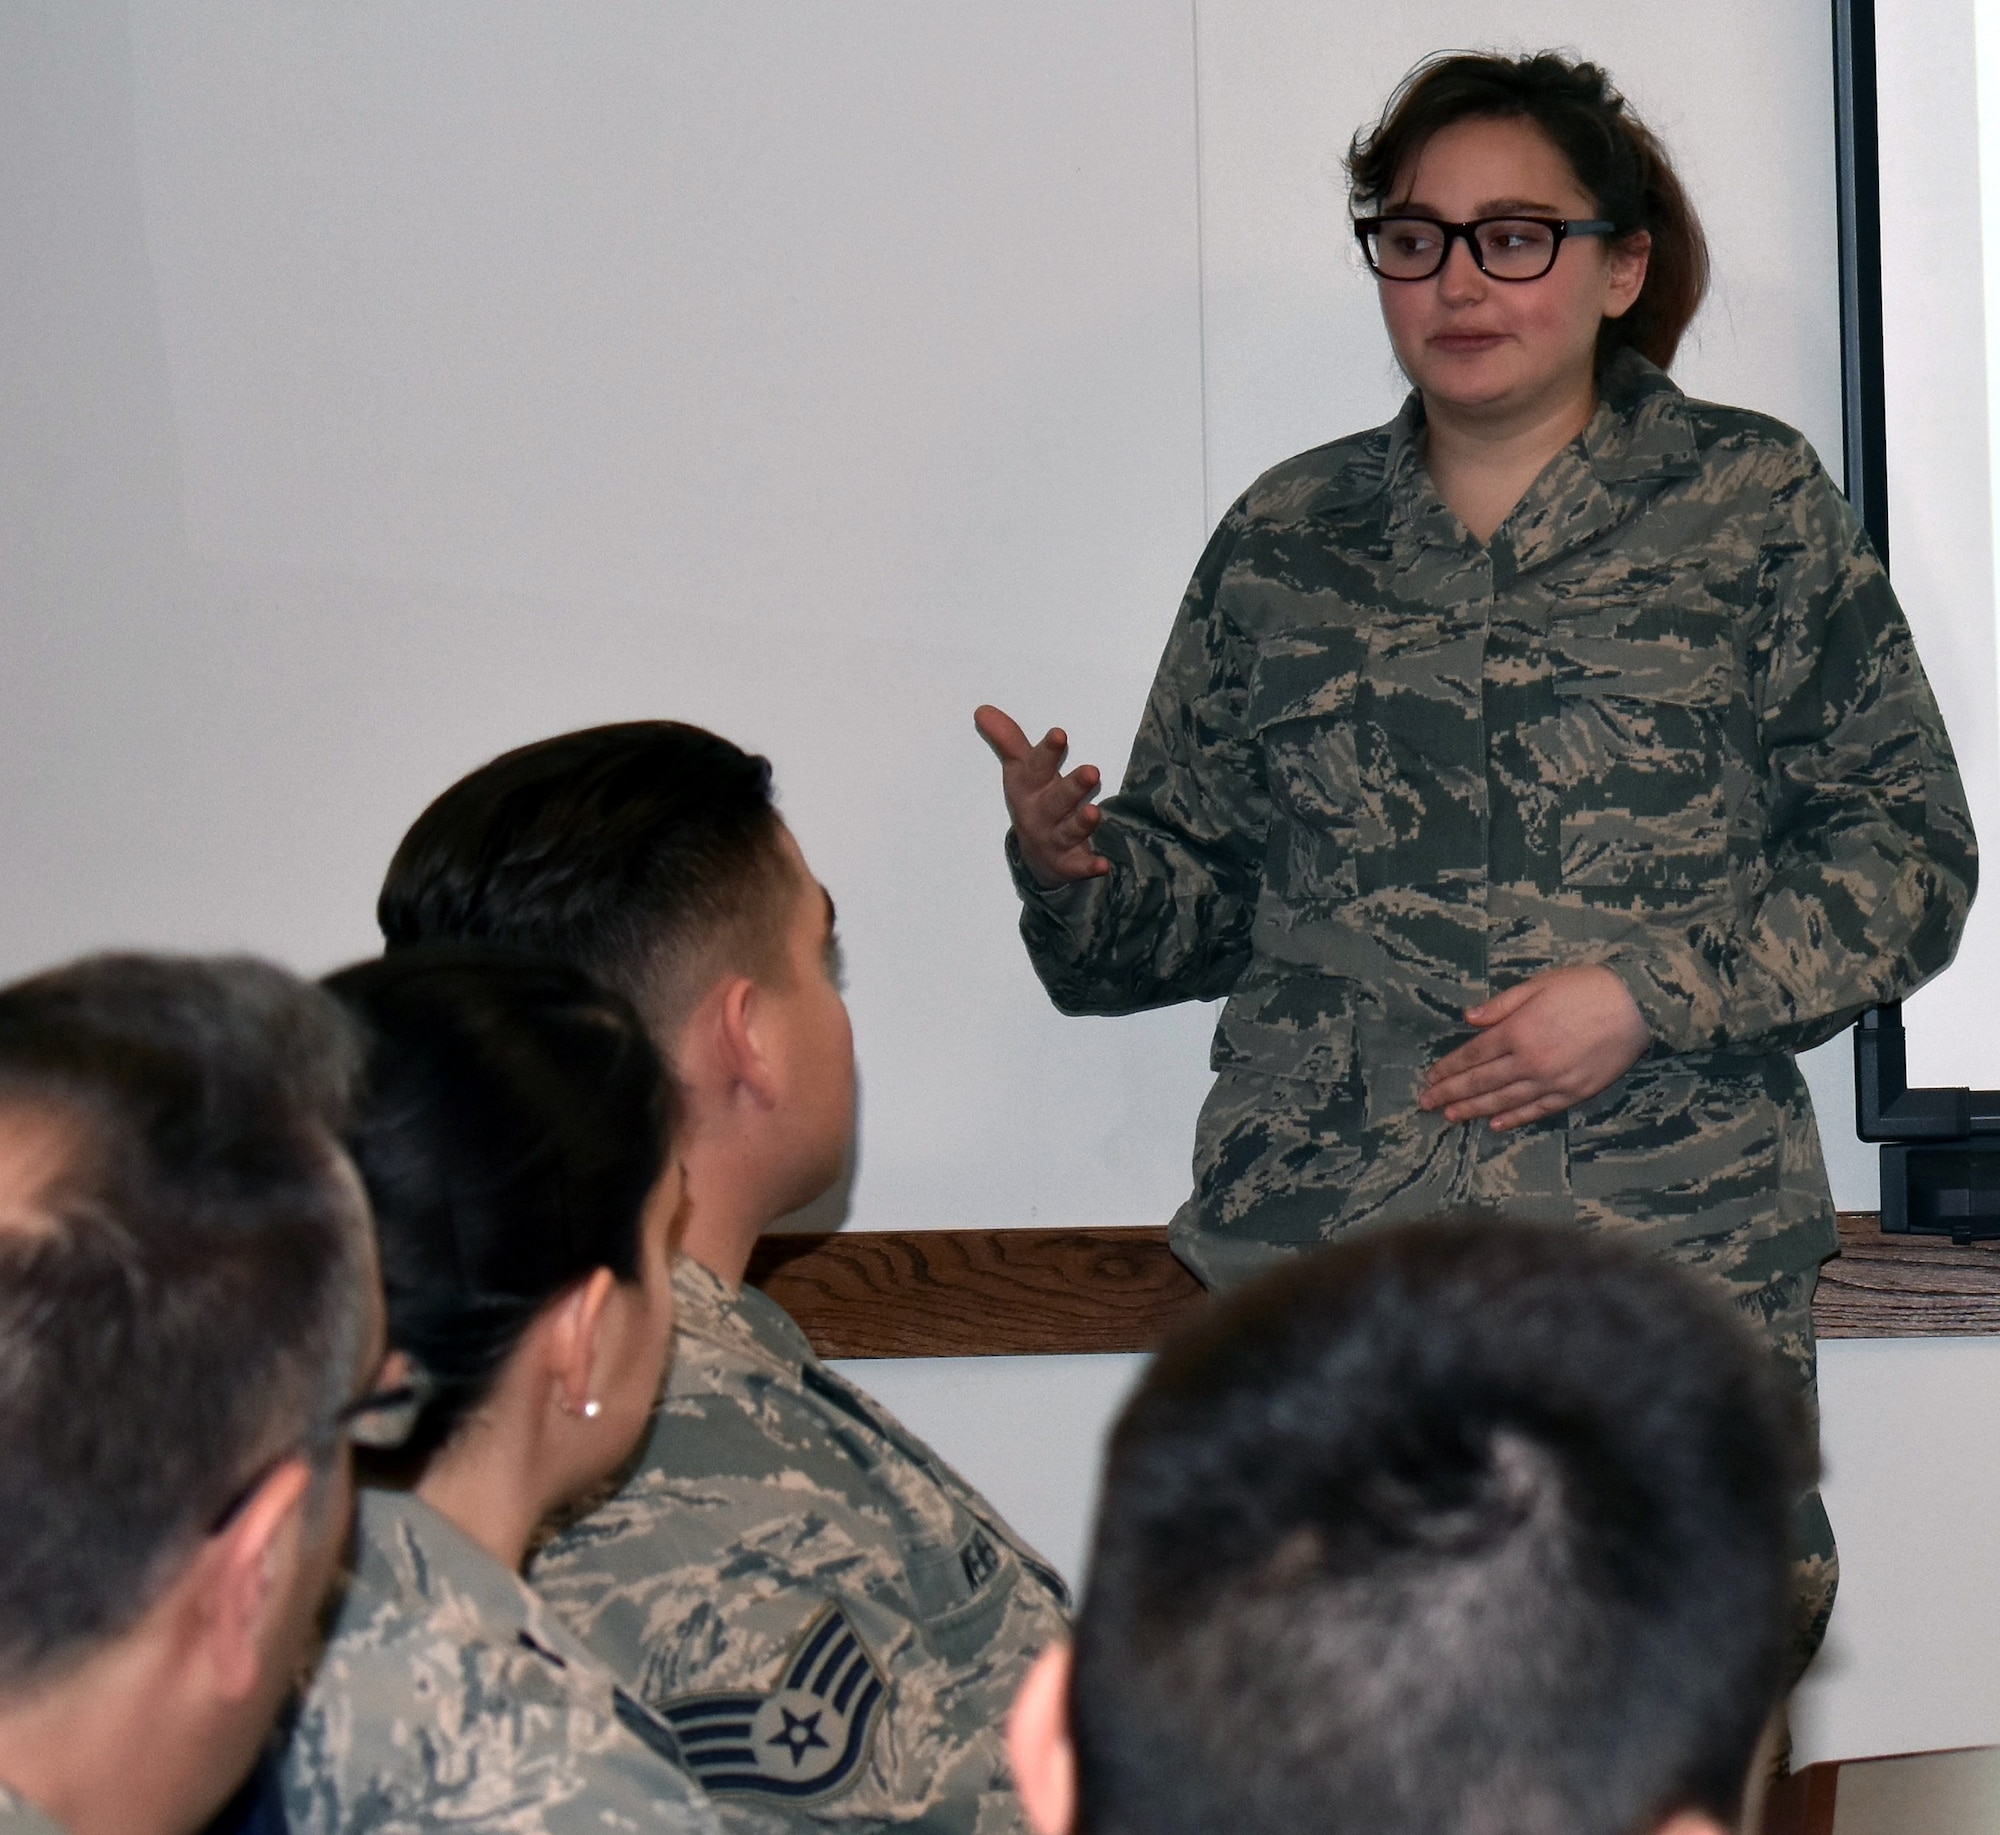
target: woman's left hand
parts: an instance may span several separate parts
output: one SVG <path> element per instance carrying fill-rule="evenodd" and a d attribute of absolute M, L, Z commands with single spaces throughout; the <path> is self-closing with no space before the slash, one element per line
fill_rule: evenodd
<path fill-rule="evenodd" d="M 1492 1129 L 1505 1130 L 1554 1114 L 1599 1093 L 1625 1073 L 1649 1045 L 1652 1036 L 1623 982 L 1608 968 L 1591 965 L 1551 969 L 1529 979 L 1465 1014 L 1481 1035 L 1448 1054 L 1430 1069 L 1419 1107 L 1442 1112 L 1453 1123 L 1490 1116 Z"/>

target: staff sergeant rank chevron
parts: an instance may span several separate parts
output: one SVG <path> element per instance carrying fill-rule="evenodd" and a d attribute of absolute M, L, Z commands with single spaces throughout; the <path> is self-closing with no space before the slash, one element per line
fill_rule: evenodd
<path fill-rule="evenodd" d="M 667 1703 L 661 1711 L 680 1741 L 686 1766 L 710 1794 L 758 1794 L 794 1800 L 812 1799 L 842 1788 L 865 1761 L 886 1695 L 885 1678 L 839 1606 L 829 1606 L 811 1622 L 787 1663 L 778 1686 L 770 1692 L 724 1691 L 683 1696 Z"/>

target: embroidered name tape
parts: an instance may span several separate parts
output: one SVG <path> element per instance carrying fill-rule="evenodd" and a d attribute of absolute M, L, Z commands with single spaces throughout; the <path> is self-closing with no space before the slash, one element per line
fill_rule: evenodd
<path fill-rule="evenodd" d="M 687 1768 L 710 1794 L 758 1794 L 797 1800 L 828 1796 L 850 1785 L 860 1773 L 886 1698 L 886 1680 L 840 1607 L 830 1604 L 808 1625 L 771 1692 L 723 1691 L 679 1697 L 665 1704 L 662 1713 L 679 1742 Z"/>

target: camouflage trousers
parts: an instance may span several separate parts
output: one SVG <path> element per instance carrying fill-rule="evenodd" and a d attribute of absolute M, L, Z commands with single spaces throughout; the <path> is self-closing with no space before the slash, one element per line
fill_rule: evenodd
<path fill-rule="evenodd" d="M 1722 1283 L 1731 1301 L 1759 1328 L 1800 1390 L 1817 1429 L 1816 1353 L 1810 1308 L 1820 1263 L 1838 1247 L 1833 1207 L 1808 1093 L 1791 1058 L 1702 1055 L 1645 1059 L 1607 1091 L 1563 1116 L 1498 1135 L 1483 1124 L 1452 1124 L 1416 1108 L 1422 1066 L 1375 1063 L 1334 1086 L 1225 1068 L 1201 1111 L 1194 1154 L 1195 1190 L 1171 1226 L 1174 1251 L 1212 1289 L 1234 1286 L 1276 1261 L 1350 1232 L 1431 1216 L 1477 1214 L 1608 1231 Z M 1838 1560 L 1824 1505 L 1816 1489 L 1801 1496 L 1796 1513 L 1794 1681 L 1820 1647 L 1837 1588 Z"/>

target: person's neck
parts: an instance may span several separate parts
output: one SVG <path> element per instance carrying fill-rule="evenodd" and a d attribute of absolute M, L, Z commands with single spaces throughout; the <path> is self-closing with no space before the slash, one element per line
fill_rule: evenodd
<path fill-rule="evenodd" d="M 416 1495 L 455 1525 L 511 1573 L 519 1573 L 536 1532 L 547 1515 L 564 1500 L 562 1491 L 541 1475 L 545 1462 L 535 1446 L 535 1423 L 508 1405 L 506 1396 L 498 1392 L 489 1405 L 433 1456 L 416 1487 Z"/>
<path fill-rule="evenodd" d="M 210 1806 L 202 1802 L 199 1757 L 212 1746 L 213 1730 L 176 1716 L 177 1693 L 146 1652 L 123 1644 L 88 1660 L 55 1685 L 0 1705 L 0 1783 L 72 1835 L 178 1835 L 204 1818 Z"/>
<path fill-rule="evenodd" d="M 682 1156 L 686 1173 L 687 1213 L 679 1250 L 733 1289 L 741 1286 L 759 1236 L 777 1218 L 756 1167 L 739 1143 L 695 1129 Z"/>
<path fill-rule="evenodd" d="M 1551 460 L 1584 431 L 1596 409 L 1597 399 L 1594 377 L 1586 376 L 1580 384 L 1512 412 L 1494 412 L 1425 399 L 1425 461 L 1437 494 L 1479 542 L 1488 543 Z"/>

